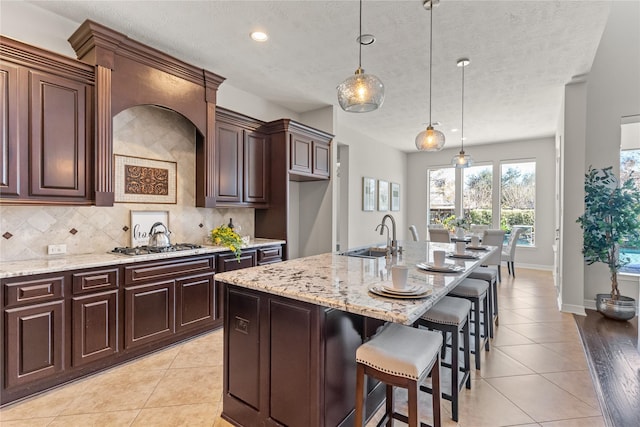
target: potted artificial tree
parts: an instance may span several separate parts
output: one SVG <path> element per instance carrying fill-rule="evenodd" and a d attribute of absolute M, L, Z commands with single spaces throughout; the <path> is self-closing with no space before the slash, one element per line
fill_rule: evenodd
<path fill-rule="evenodd" d="M 617 275 L 621 267 L 629 263 L 629 258 L 620 259 L 619 248 L 622 243 L 631 246 L 640 246 L 640 189 L 636 188 L 632 178 L 627 179 L 622 185 L 613 173 L 611 167 L 596 169 L 590 167 L 588 172 L 585 176 L 585 212 L 577 221 L 583 230 L 583 247 L 582 251 L 585 261 L 590 265 L 596 262 L 601 262 L 607 264 L 611 277 L 611 294 L 597 294 L 596 299 L 596 306 L 598 311 L 608 317 L 621 320 L 629 320 L 635 316 L 636 308 L 636 303 L 634 299 L 620 295 L 618 287 Z"/>

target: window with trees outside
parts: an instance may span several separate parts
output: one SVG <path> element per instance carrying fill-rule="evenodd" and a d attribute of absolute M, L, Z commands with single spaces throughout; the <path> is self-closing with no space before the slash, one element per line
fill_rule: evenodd
<path fill-rule="evenodd" d="M 505 162 L 501 164 L 500 227 L 505 230 L 508 235 L 514 227 L 524 228 L 517 243 L 522 246 L 535 246 L 535 197 L 536 165 L 535 161 L 522 161 L 520 162 Z"/>
<path fill-rule="evenodd" d="M 492 164 L 491 165 L 475 166 L 463 169 L 463 207 L 464 215 L 469 218 L 471 224 L 484 225 L 492 226 L 492 190 L 493 168 Z"/>
<path fill-rule="evenodd" d="M 428 172 L 428 187 L 429 191 L 428 204 L 428 224 L 440 224 L 449 217 L 455 214 L 455 196 L 456 192 L 455 177 L 455 168 L 450 167 L 438 169 L 430 169 Z"/>
<path fill-rule="evenodd" d="M 626 149 L 620 151 L 620 183 L 624 182 L 631 177 L 634 181 L 637 188 L 640 188 L 640 149 Z M 629 259 L 629 264 L 624 267 L 621 271 L 630 271 L 636 273 L 640 267 L 640 248 L 627 245 L 622 245 L 620 249 L 620 258 Z"/>

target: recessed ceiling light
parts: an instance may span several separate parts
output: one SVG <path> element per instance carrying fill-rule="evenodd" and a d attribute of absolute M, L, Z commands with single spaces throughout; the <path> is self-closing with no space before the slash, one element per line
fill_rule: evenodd
<path fill-rule="evenodd" d="M 376 39 L 374 35 L 370 34 L 363 34 L 356 38 L 356 41 L 360 43 L 362 45 L 370 45 L 374 43 Z"/>
<path fill-rule="evenodd" d="M 252 39 L 253 40 L 259 42 L 264 42 L 268 40 L 268 35 L 264 32 L 259 31 L 255 31 L 251 33 L 250 36 Z"/>
<path fill-rule="evenodd" d="M 454 128 L 450 130 L 452 131 L 450 132 L 457 132 L 460 130 L 456 128 Z"/>

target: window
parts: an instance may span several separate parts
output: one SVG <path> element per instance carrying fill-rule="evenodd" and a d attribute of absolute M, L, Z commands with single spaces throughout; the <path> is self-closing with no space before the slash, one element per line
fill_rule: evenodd
<path fill-rule="evenodd" d="M 427 223 L 430 224 L 442 223 L 444 219 L 454 214 L 455 210 L 455 195 L 456 191 L 455 180 L 455 168 L 449 167 L 450 168 L 434 169 L 428 171 L 428 214 Z"/>
<path fill-rule="evenodd" d="M 485 165 L 483 166 L 476 166 L 463 169 L 463 208 L 464 214 L 470 218 L 472 224 L 485 225 L 491 226 L 492 222 L 492 189 L 493 169 L 492 165 Z"/>
<path fill-rule="evenodd" d="M 620 183 L 625 182 L 630 176 L 633 171 L 633 178 L 637 188 L 640 188 L 640 149 L 626 149 L 620 151 Z M 620 249 L 620 258 L 630 262 L 620 270 L 623 271 L 636 273 L 640 271 L 640 248 L 627 245 L 623 245 Z"/>
<path fill-rule="evenodd" d="M 513 227 L 520 227 L 524 229 L 523 233 L 521 234 L 517 244 L 523 246 L 535 246 L 535 174 L 536 164 L 533 160 L 528 162 L 506 162 L 501 164 L 501 186 L 500 209 L 500 227 L 506 231 L 507 237 Z"/>

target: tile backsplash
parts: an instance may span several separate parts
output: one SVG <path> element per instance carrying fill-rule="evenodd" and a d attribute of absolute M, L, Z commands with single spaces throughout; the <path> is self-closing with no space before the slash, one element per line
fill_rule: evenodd
<path fill-rule="evenodd" d="M 124 111 L 113 118 L 113 141 L 115 154 L 177 162 L 177 204 L 165 204 L 116 203 L 113 207 L 17 206 L 0 206 L 0 234 L 12 237 L 0 237 L 0 261 L 8 261 L 57 257 L 47 255 L 47 246 L 53 244 L 67 244 L 67 254 L 82 254 L 107 252 L 118 246 L 129 246 L 131 233 L 130 210 L 168 211 L 172 243 L 190 242 L 202 244 L 211 229 L 232 219 L 234 224 L 242 226 L 241 235 L 254 235 L 254 210 L 249 208 L 221 209 L 195 208 L 195 128 L 191 122 L 175 112 L 152 106 L 137 106 Z"/>

